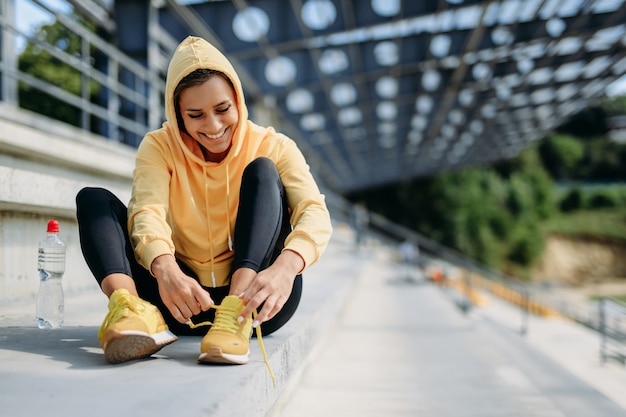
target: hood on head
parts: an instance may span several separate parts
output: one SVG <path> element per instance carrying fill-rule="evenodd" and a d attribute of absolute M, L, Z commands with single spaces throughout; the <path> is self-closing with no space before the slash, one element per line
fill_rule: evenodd
<path fill-rule="evenodd" d="M 202 38 L 193 36 L 189 36 L 178 45 L 169 63 L 166 80 L 165 93 L 165 116 L 170 126 L 177 134 L 178 139 L 182 141 L 176 117 L 174 98 L 174 90 L 181 80 L 190 73 L 198 69 L 210 69 L 222 72 L 230 79 L 235 89 L 235 93 L 239 115 L 239 121 L 233 139 L 231 154 L 236 154 L 240 146 L 240 138 L 243 134 L 242 126 L 248 118 L 248 114 L 241 82 L 234 68 L 228 59 L 214 46 Z"/>

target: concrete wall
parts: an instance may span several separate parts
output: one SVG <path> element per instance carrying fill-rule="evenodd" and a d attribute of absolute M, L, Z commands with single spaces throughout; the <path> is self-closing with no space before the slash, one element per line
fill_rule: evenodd
<path fill-rule="evenodd" d="M 48 219 L 56 218 L 60 221 L 61 235 L 67 245 L 67 266 L 63 285 L 67 294 L 98 289 L 85 263 L 80 249 L 75 212 L 75 195 L 83 186 L 100 186 L 109 189 L 125 202 L 129 200 L 135 149 L 125 145 L 108 141 L 102 138 L 32 113 L 26 112 L 0 103 L 0 316 L 3 304 L 33 303 L 39 284 L 37 272 L 37 243 L 44 236 Z"/>

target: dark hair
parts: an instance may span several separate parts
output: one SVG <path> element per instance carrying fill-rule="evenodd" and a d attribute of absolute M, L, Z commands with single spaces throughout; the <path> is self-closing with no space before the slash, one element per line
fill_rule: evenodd
<path fill-rule="evenodd" d="M 183 91 L 188 88 L 202 84 L 215 76 L 219 76 L 226 80 L 233 90 L 235 90 L 232 82 L 228 76 L 222 72 L 211 69 L 204 69 L 200 68 L 192 72 L 183 78 L 174 89 L 173 100 L 178 126 L 181 131 L 186 132 L 179 106 L 180 98 Z"/>

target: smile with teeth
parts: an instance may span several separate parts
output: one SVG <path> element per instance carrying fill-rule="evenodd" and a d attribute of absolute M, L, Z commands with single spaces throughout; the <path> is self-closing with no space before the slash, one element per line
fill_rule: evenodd
<path fill-rule="evenodd" d="M 226 128 L 220 132 L 219 133 L 215 135 L 211 135 L 204 133 L 205 136 L 209 139 L 218 139 L 222 137 L 225 133 L 227 129 Z"/>

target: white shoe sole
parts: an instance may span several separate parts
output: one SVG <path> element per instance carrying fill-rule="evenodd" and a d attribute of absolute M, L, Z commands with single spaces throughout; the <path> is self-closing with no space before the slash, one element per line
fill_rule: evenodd
<path fill-rule="evenodd" d="M 142 331 L 125 330 L 111 335 L 107 335 L 108 342 L 103 347 L 105 360 L 111 364 L 115 364 L 148 357 L 157 352 L 165 346 L 175 341 L 179 338 L 168 330 L 151 335 Z"/>
<path fill-rule="evenodd" d="M 249 351 L 243 355 L 239 355 L 223 353 L 220 347 L 214 347 L 205 352 L 201 353 L 198 359 L 199 363 L 212 363 L 235 364 L 245 364 L 249 362 Z"/>

